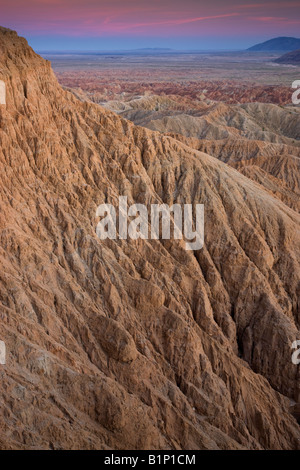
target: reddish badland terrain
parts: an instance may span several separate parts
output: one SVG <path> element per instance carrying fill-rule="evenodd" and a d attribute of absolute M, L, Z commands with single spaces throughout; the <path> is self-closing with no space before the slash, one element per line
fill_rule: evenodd
<path fill-rule="evenodd" d="M 63 86 L 73 88 L 78 93 L 95 102 L 99 103 L 114 100 L 128 101 L 140 96 L 150 95 L 167 96 L 175 96 L 181 100 L 193 103 L 207 99 L 229 103 L 241 103 L 258 102 L 280 104 L 290 104 L 292 92 L 291 87 L 292 83 L 297 77 L 297 67 L 280 65 L 273 62 L 279 55 L 258 53 L 213 53 L 209 54 L 199 53 L 170 53 L 144 54 L 138 52 L 132 53 L 116 54 L 69 54 L 49 54 L 45 57 L 50 59 L 59 81 Z"/>
<path fill-rule="evenodd" d="M 291 88 L 286 86 L 270 85 L 241 84 L 234 81 L 196 81 L 179 83 L 170 81 L 143 83 L 137 83 L 125 80 L 112 82 L 89 72 L 87 73 L 64 72 L 56 74 L 62 85 L 76 90 L 77 93 L 83 97 L 97 103 L 101 103 L 110 100 L 131 100 L 141 95 L 176 96 L 184 103 L 186 99 L 189 101 L 208 99 L 228 103 L 237 103 L 260 102 L 265 103 L 288 104 L 291 102 Z M 192 108 L 196 105 L 192 103 Z"/>
<path fill-rule="evenodd" d="M 178 99 L 162 106 L 158 97 L 146 104 L 130 105 L 126 112 L 135 111 L 145 127 L 140 127 L 113 112 L 61 88 L 49 64 L 33 52 L 24 40 L 11 31 L 0 28 L 0 79 L 6 83 L 7 103 L 0 106 L 0 319 L 0 339 L 7 344 L 7 364 L 1 366 L 0 411 L 0 449 L 300 449 L 300 428 L 296 419 L 299 406 L 299 366 L 293 364 L 291 345 L 300 335 L 299 285 L 300 217 L 296 210 L 299 186 L 299 111 L 272 105 L 230 105 L 206 102 L 196 106 L 195 113 L 177 113 Z M 197 252 L 186 251 L 182 240 L 99 240 L 95 234 L 97 206 L 105 201 L 116 205 L 119 195 L 128 197 L 129 203 L 203 203 L 205 207 L 205 246 Z"/>

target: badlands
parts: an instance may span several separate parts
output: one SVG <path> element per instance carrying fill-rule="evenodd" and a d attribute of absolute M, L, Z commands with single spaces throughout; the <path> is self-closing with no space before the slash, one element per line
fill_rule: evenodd
<path fill-rule="evenodd" d="M 6 85 L 6 104 L 0 104 L 0 340 L 6 344 L 6 363 L 0 366 L 0 449 L 299 449 L 300 367 L 292 362 L 292 343 L 300 338 L 300 275 L 299 156 L 299 110 L 289 105 L 258 103 L 235 104 L 203 101 L 178 111 L 176 99 L 156 96 L 122 104 L 106 102 L 105 107 L 60 86 L 49 62 L 41 58 L 14 31 L 0 28 L 0 78 Z M 205 245 L 200 251 L 186 251 L 183 240 L 99 240 L 96 235 L 96 208 L 103 203 L 117 204 L 119 196 L 127 196 L 129 204 L 205 204 Z"/>

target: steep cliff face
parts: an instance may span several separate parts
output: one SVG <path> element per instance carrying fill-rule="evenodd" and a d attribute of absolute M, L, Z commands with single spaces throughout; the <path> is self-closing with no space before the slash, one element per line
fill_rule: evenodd
<path fill-rule="evenodd" d="M 191 147 L 211 155 L 228 164 L 259 184 L 274 196 L 299 213 L 300 207 L 300 148 L 296 145 L 294 146 L 283 144 L 236 138 L 231 138 L 216 140 L 187 138 L 179 134 L 169 134 L 171 136 Z"/>
<path fill-rule="evenodd" d="M 137 124 L 173 137 L 187 145 L 215 157 L 237 169 L 244 175 L 258 183 L 273 195 L 298 212 L 300 208 L 300 109 L 294 106 L 281 106 L 262 103 L 251 103 L 234 105 L 212 102 L 208 100 L 191 102 L 186 102 L 179 97 L 171 97 L 148 96 L 126 102 L 118 101 L 109 101 L 105 106 Z M 289 99 L 291 102 L 291 91 Z"/>
<path fill-rule="evenodd" d="M 299 336 L 299 215 L 228 165 L 173 139 L 139 127 L 96 105 L 81 102 L 60 88 L 48 63 L 35 54 L 15 32 L 0 29 L 0 79 L 6 83 L 7 105 L 0 107 L 0 340 L 5 341 L 7 350 L 6 366 L 1 366 L 0 448 L 179 449 L 299 448 L 300 428 L 290 410 L 291 400 L 299 400 L 299 368 L 291 362 L 291 345 Z M 100 241 L 95 234 L 97 206 L 104 202 L 116 204 L 119 195 L 128 197 L 129 203 L 205 203 L 205 247 L 199 252 L 186 252 L 183 241 L 137 240 Z"/>

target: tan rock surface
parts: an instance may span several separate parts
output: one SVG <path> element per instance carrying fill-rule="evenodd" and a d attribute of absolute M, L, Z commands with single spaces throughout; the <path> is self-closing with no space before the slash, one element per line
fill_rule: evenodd
<path fill-rule="evenodd" d="M 212 102 L 208 100 L 201 102 L 184 100 L 180 97 L 145 96 L 140 98 L 124 102 L 120 101 L 110 101 L 104 106 L 131 120 L 135 123 L 171 136 L 191 147 L 213 156 L 237 169 L 244 175 L 260 184 L 273 195 L 298 212 L 300 208 L 300 152 L 299 141 L 300 119 L 299 108 L 290 106 L 285 107 L 260 103 L 253 103 L 234 105 Z"/>
<path fill-rule="evenodd" d="M 290 407 L 290 400 L 299 400 L 299 368 L 291 362 L 291 344 L 299 335 L 299 279 L 300 217 L 295 211 L 229 166 L 174 139 L 139 127 L 94 104 L 81 102 L 59 86 L 48 63 L 35 54 L 15 33 L 0 29 L 0 79 L 7 84 L 7 106 L 0 106 L 0 319 L 0 339 L 6 342 L 7 362 L 1 367 L 0 410 L 0 448 L 35 449 L 300 449 L 300 429 Z M 130 203 L 177 202 L 205 203 L 205 247 L 199 252 L 186 252 L 181 241 L 100 241 L 96 236 L 96 207 L 105 201 L 116 204 L 119 195 L 127 195 Z"/>

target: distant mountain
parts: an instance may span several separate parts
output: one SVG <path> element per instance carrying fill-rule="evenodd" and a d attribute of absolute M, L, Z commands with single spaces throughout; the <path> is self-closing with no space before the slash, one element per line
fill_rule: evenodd
<path fill-rule="evenodd" d="M 290 52 L 296 50 L 300 48 L 300 39 L 291 37 L 278 37 L 256 45 L 248 49 L 248 51 L 259 52 L 270 52 L 275 51 Z"/>
<path fill-rule="evenodd" d="M 138 52 L 155 53 L 173 52 L 174 52 L 174 50 L 170 48 L 162 48 L 156 47 L 158 48 L 144 48 L 134 49 L 133 52 Z"/>
<path fill-rule="evenodd" d="M 285 64 L 300 65 L 300 49 L 287 53 L 275 60 L 275 62 L 283 64 Z"/>

